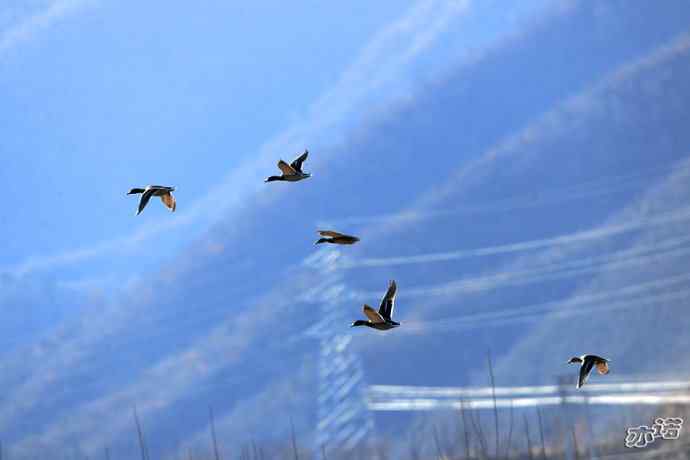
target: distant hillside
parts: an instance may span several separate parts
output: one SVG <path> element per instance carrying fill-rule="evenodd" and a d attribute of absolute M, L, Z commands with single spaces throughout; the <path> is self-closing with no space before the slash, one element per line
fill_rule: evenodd
<path fill-rule="evenodd" d="M 687 172 L 690 64 L 685 42 L 676 42 L 676 52 L 658 50 L 685 29 L 690 11 L 675 11 L 671 4 L 638 3 L 636 12 L 616 1 L 603 16 L 595 5 L 583 2 L 571 13 L 535 27 L 533 31 L 424 87 L 405 105 L 363 116 L 363 126 L 326 152 L 314 150 L 304 168 L 315 176 L 297 184 L 268 183 L 246 207 L 229 215 L 194 244 L 136 285 L 124 287 L 116 301 L 88 303 L 82 316 L 43 336 L 39 346 L 25 346 L 2 363 L 0 425 L 4 441 L 26 451 L 76 443 L 87 453 L 107 443 L 119 452 L 136 452 L 131 408 L 137 406 L 154 458 L 171 452 L 178 441 L 199 440 L 208 433 L 208 407 L 212 405 L 225 443 L 286 439 L 292 422 L 303 444 L 312 443 L 318 408 L 319 341 L 312 335 L 330 304 L 338 321 L 322 327 L 353 337 L 351 351 L 362 367 L 366 384 L 467 385 L 486 382 L 485 355 L 489 348 L 496 358 L 496 378 L 501 384 L 552 383 L 555 376 L 576 371 L 564 363 L 572 355 L 591 351 L 613 358 L 612 373 L 685 375 L 690 348 L 684 298 L 663 296 L 687 290 L 688 242 L 682 241 L 688 221 L 678 217 L 690 195 Z M 351 321 L 361 317 L 361 304 L 377 305 L 390 278 L 400 285 L 396 315 L 403 327 L 385 334 L 348 328 Z M 363 237 L 358 246 L 314 249 L 317 227 L 324 225 Z M 385 435 L 410 426 L 415 416 L 401 417 L 381 429 Z M 315 253 L 335 259 L 326 265 L 308 264 Z M 572 299 L 599 295 L 604 300 L 573 304 Z M 627 289 L 655 281 L 660 283 L 637 291 Z M 631 227 L 604 237 L 617 224 Z M 630 66 L 633 61 L 645 56 L 650 60 Z M 659 27 L 644 27 L 651 17 Z M 572 235 L 598 228 L 604 232 Z M 512 317 L 510 309 L 528 308 Z"/>

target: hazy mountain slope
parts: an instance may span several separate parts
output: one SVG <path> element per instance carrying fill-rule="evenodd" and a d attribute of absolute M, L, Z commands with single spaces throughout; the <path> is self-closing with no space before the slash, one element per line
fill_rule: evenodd
<path fill-rule="evenodd" d="M 336 304 L 347 332 L 349 320 L 359 318 L 363 301 L 376 305 L 389 279 L 395 278 L 401 288 L 396 316 L 408 327 L 384 335 L 361 330 L 352 331 L 368 382 L 435 385 L 469 384 L 487 347 L 500 357 L 498 376 L 505 381 L 549 382 L 576 344 L 583 326 L 545 316 L 542 322 L 446 328 L 435 333 L 435 318 L 454 318 L 565 299 L 592 285 L 606 291 L 622 286 L 594 271 L 548 279 L 565 262 L 603 254 L 640 240 L 638 235 L 626 235 L 620 240 L 597 240 L 577 249 L 545 246 L 540 250 L 461 258 L 444 262 L 366 264 L 366 259 L 412 256 L 538 240 L 600 226 L 662 179 L 687 155 L 687 57 L 684 51 L 593 92 L 588 89 L 635 58 L 647 55 L 682 31 L 690 13 L 667 6 L 640 5 L 644 13 L 628 11 L 622 2 L 603 15 L 587 4 L 466 66 L 441 81 L 428 84 L 413 101 L 387 113 L 364 114 L 365 126 L 339 145 L 313 149 L 305 168 L 315 177 L 297 184 L 267 184 L 242 210 L 223 220 L 197 243 L 106 305 L 96 304 L 78 320 L 47 336 L 39 353 L 4 362 L 5 403 L 0 411 L 0 428 L 7 440 L 29 450 L 78 443 L 89 453 L 108 443 L 123 453 L 133 450 L 131 407 L 137 403 L 154 455 L 168 451 L 175 440 L 206 430 L 206 406 L 213 405 L 227 444 L 243 434 L 230 422 L 244 413 L 271 414 L 280 422 L 251 436 L 272 438 L 288 432 L 286 421 L 292 414 L 304 439 L 315 424 L 316 342 L 300 335 L 320 319 L 319 298 L 301 298 L 303 291 L 316 287 L 315 294 L 339 283 L 348 288 Z M 315 229 L 322 221 L 365 237 L 359 246 L 338 250 L 353 267 L 326 274 L 305 266 L 304 261 L 314 254 Z M 620 331 L 613 354 L 630 351 L 643 337 L 656 337 L 662 330 L 640 336 L 640 326 L 653 317 L 634 316 Z M 467 181 L 455 182 L 456 173 L 517 134 L 518 139 Z M 411 208 L 422 214 L 436 210 L 451 212 L 409 220 L 374 217 Z M 514 365 L 525 354 L 538 353 L 546 363 L 540 373 Z M 586 104 L 578 99 L 541 123 L 539 116 L 576 94 L 589 94 Z M 654 269 L 625 279 L 625 284 L 676 273 L 655 265 Z M 614 314 L 610 312 L 596 334 L 601 347 Z M 525 68 L 524 60 L 538 57 L 544 72 Z M 612 23 L 617 27 L 604 33 L 590 33 L 586 26 L 603 27 Z M 686 342 L 667 337 L 663 344 L 685 350 Z M 658 28 L 641 27 L 650 15 L 659 20 Z M 544 356 L 545 347 L 558 340 L 563 344 L 547 350 L 555 357 Z M 446 283 L 475 280 L 468 288 Z M 93 430 L 91 420 L 103 420 L 99 430 Z M 274 163 L 267 163 L 265 175 L 274 173 Z M 682 203 L 683 190 L 672 197 Z M 486 278 L 497 273 L 508 279 Z M 672 201 L 661 198 L 670 211 Z"/>

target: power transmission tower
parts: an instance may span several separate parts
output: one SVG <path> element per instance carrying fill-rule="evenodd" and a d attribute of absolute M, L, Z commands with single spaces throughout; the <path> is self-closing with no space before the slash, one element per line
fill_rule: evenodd
<path fill-rule="evenodd" d="M 321 321 L 308 332 L 308 336 L 319 340 L 318 377 L 318 421 L 316 429 L 314 452 L 319 453 L 325 450 L 334 454 L 368 446 L 372 439 L 371 435 L 374 428 L 373 417 L 368 408 L 367 401 L 367 388 L 361 363 L 352 349 L 352 336 L 348 327 L 352 319 L 344 314 L 345 310 L 340 300 L 345 297 L 346 290 L 341 277 L 332 270 L 332 265 L 338 256 L 336 252 L 325 252 L 312 260 L 313 266 L 322 272 L 330 272 L 319 290 L 325 295 L 317 300 L 321 307 Z"/>

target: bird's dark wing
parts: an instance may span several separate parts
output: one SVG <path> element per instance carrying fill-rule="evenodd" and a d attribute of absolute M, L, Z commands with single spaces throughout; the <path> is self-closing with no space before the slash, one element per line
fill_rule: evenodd
<path fill-rule="evenodd" d="M 594 363 L 593 359 L 585 359 L 583 363 L 580 368 L 580 372 L 579 377 L 577 388 L 581 388 L 587 380 L 592 370 Z"/>
<path fill-rule="evenodd" d="M 280 160 L 277 165 L 284 175 L 295 175 L 296 173 L 295 169 L 290 165 L 288 165 L 285 161 L 281 160 Z"/>
<path fill-rule="evenodd" d="M 364 305 L 363 310 L 364 313 L 372 323 L 382 323 L 386 322 L 384 320 L 379 313 L 376 312 L 373 308 L 368 305 Z"/>
<path fill-rule="evenodd" d="M 154 191 L 153 189 L 147 189 L 142 195 L 139 204 L 137 215 L 140 214 L 147 205 L 150 199 L 153 195 Z"/>
<path fill-rule="evenodd" d="M 308 155 L 308 150 L 305 150 L 305 152 L 292 162 L 290 166 L 295 170 L 299 172 L 302 172 L 302 166 L 303 162 L 307 159 Z"/>
<path fill-rule="evenodd" d="M 397 290 L 397 286 L 394 280 L 390 282 L 389 287 L 381 303 L 379 310 L 379 314 L 384 318 L 390 320 L 393 314 L 395 298 Z"/>

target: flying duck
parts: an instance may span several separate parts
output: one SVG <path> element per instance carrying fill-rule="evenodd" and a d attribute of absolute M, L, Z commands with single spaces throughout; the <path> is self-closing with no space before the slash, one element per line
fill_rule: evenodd
<path fill-rule="evenodd" d="M 139 215 L 147 205 L 152 196 L 158 196 L 166 207 L 172 212 L 174 212 L 176 208 L 176 201 L 172 193 L 175 189 L 175 187 L 171 187 L 155 185 L 149 185 L 144 188 L 132 188 L 128 193 L 128 195 L 137 194 L 141 194 L 138 210 L 136 214 Z"/>
<path fill-rule="evenodd" d="M 264 180 L 265 182 L 278 181 L 283 181 L 296 182 L 311 177 L 311 174 L 302 172 L 302 164 L 307 159 L 309 152 L 305 149 L 304 153 L 301 155 L 290 164 L 288 164 L 281 159 L 277 165 L 283 174 L 279 176 L 271 176 Z"/>
<path fill-rule="evenodd" d="M 394 308 L 394 304 L 397 288 L 395 281 L 391 281 L 388 289 L 382 301 L 378 312 L 368 305 L 363 305 L 363 312 L 368 318 L 368 320 L 357 320 L 352 323 L 351 327 L 361 326 L 365 326 L 383 331 L 391 329 L 400 326 L 400 323 L 391 320 Z"/>
<path fill-rule="evenodd" d="M 609 368 L 608 364 L 610 360 L 599 356 L 586 354 L 579 357 L 572 357 L 568 362 L 569 364 L 576 363 L 581 363 L 577 388 L 581 388 L 587 380 L 594 366 L 596 366 L 597 370 L 600 374 L 604 375 L 609 373 Z"/>
<path fill-rule="evenodd" d="M 337 244 L 346 245 L 350 245 L 355 243 L 359 241 L 359 238 L 352 236 L 343 234 L 333 231 L 325 231 L 321 230 L 317 232 L 323 237 L 315 242 L 316 245 L 324 243 Z"/>

